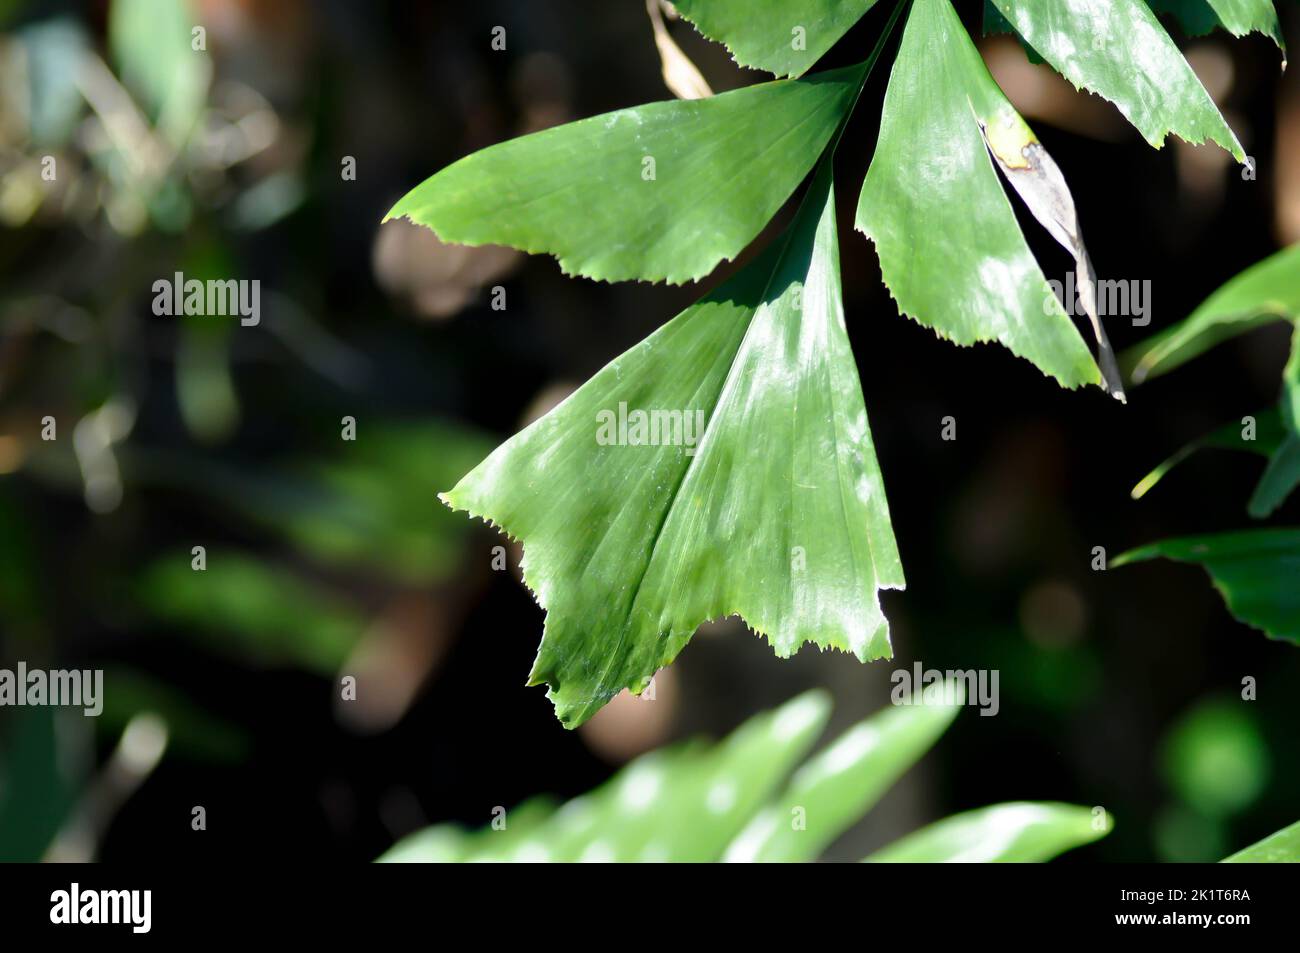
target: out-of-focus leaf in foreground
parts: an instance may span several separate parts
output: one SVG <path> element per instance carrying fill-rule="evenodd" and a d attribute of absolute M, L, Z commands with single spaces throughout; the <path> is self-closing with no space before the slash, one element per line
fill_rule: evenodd
<path fill-rule="evenodd" d="M 916 0 L 911 10 L 885 99 L 880 137 L 858 204 L 857 227 L 876 243 L 884 278 L 903 312 L 959 344 L 996 340 L 1068 387 L 1101 383 L 1098 367 L 1030 252 L 990 155 L 990 149 L 1011 167 L 1027 167 L 1026 149 L 1040 144 L 993 80 L 948 0 Z"/>
<path fill-rule="evenodd" d="M 561 822 L 567 835 L 558 841 L 562 848 L 560 859 L 705 862 L 716 860 L 731 839 L 771 795 L 814 744 L 824 728 L 830 709 L 829 699 L 818 691 L 797 697 L 776 710 L 753 717 L 729 737 L 713 747 L 698 742 L 649 753 L 620 773 L 618 777 L 591 795 L 580 809 L 569 809 Z"/>
<path fill-rule="evenodd" d="M 956 716 L 962 700 L 958 685 L 938 685 L 937 697 L 924 704 L 891 707 L 854 726 L 797 771 L 782 796 L 751 821 L 729 847 L 724 859 L 733 862 L 784 862 L 812 860 L 839 835 L 866 813 L 904 772 L 919 760 L 946 730 Z"/>
<path fill-rule="evenodd" d="M 675 0 L 675 8 L 696 26 L 701 34 L 726 46 L 738 64 L 764 70 L 780 76 L 801 76 L 875 4 L 877 0 Z"/>
<path fill-rule="evenodd" d="M 1297 822 L 1224 859 L 1222 863 L 1300 863 L 1300 822 Z"/>
<path fill-rule="evenodd" d="M 529 684 L 547 683 L 560 721 L 576 727 L 625 687 L 639 693 L 705 621 L 736 614 L 769 639 L 779 656 L 790 656 L 805 642 L 851 651 L 863 661 L 891 654 L 887 626 L 876 590 L 904 585 L 856 368 L 845 331 L 830 166 L 824 163 L 789 231 L 739 274 L 607 366 L 555 410 L 500 447 L 443 497 L 450 505 L 487 519 L 524 543 L 523 576 L 547 612 L 544 635 Z"/>
<path fill-rule="evenodd" d="M 557 256 L 564 272 L 609 281 L 636 279 L 680 283 L 708 275 L 723 259 L 732 259 L 751 242 L 812 168 L 853 102 L 863 78 L 864 66 L 854 66 L 799 79 L 763 83 L 704 99 L 653 103 L 602 115 L 498 144 L 459 160 L 412 190 L 392 208 L 384 220 L 403 217 L 433 229 L 443 241 L 471 245 L 498 244 Z"/>
<path fill-rule="evenodd" d="M 470 835 L 462 829 L 454 825 L 447 824 L 424 829 L 404 838 L 376 860 L 381 863 L 448 863 L 460 861 L 469 853 L 468 844 Z"/>
<path fill-rule="evenodd" d="M 1230 612 L 1239 620 L 1266 633 L 1269 637 L 1300 644 L 1300 529 L 1285 528 L 1248 531 L 1165 540 L 1135 549 L 1116 558 L 1111 565 L 1116 567 L 1159 557 L 1202 565 L 1210 575 L 1215 587 L 1223 597 Z"/>
<path fill-rule="evenodd" d="M 1154 335 L 1123 353 L 1119 362 L 1133 384 L 1137 384 L 1173 370 L 1222 342 L 1267 323 L 1300 318 L 1300 246 L 1298 242 L 1240 273 L 1217 290 L 1181 322 Z"/>
<path fill-rule="evenodd" d="M 1247 155 L 1199 79 L 1144 0 L 1073 0 L 1069 4 L 1053 0 L 992 0 L 1018 33 L 1076 88 L 1087 89 L 1111 100 L 1152 146 L 1161 147 L 1170 132 L 1193 144 L 1213 140 L 1244 163 Z"/>
<path fill-rule="evenodd" d="M 1073 805 L 1052 803 L 1012 802 L 988 807 L 952 816 L 906 836 L 866 858 L 867 862 L 890 863 L 975 863 L 1008 862 L 1034 863 L 1046 861 L 1066 851 L 1104 837 L 1112 829 L 1110 814 L 1094 814 L 1094 810 Z"/>
<path fill-rule="evenodd" d="M 811 691 L 772 711 L 755 716 L 716 746 L 691 743 L 654 751 L 635 760 L 599 789 L 542 814 L 537 800 L 509 812 L 505 831 L 461 832 L 444 824 L 421 832 L 398 843 L 379 860 L 386 862 L 448 860 L 574 861 L 579 860 L 704 862 L 717 859 L 726 845 L 807 752 L 825 727 L 830 707 L 827 696 Z"/>

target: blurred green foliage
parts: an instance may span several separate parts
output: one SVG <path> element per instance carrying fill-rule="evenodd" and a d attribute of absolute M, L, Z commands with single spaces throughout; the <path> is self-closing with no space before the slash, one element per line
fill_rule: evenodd
<path fill-rule="evenodd" d="M 1163 774 L 1171 789 L 1187 804 L 1203 814 L 1213 817 L 1231 816 L 1249 807 L 1263 791 L 1269 776 L 1269 755 L 1262 733 L 1251 710 L 1237 702 L 1220 699 L 1202 700 L 1179 719 L 1166 737 L 1162 758 Z"/>
<path fill-rule="evenodd" d="M 531 800 L 511 811 L 495 808 L 491 825 L 475 832 L 444 824 L 408 836 L 380 858 L 380 862 L 583 861 L 703 862 L 716 860 L 774 862 L 810 861 L 873 806 L 892 783 L 924 755 L 957 715 L 961 701 L 959 689 L 949 685 L 947 701 L 892 707 L 850 728 L 781 783 L 823 731 L 830 712 L 830 699 L 821 691 L 800 695 L 776 710 L 755 716 L 718 744 L 690 742 L 644 754 L 595 791 L 558 806 L 548 799 Z M 938 822 L 867 858 L 879 862 L 940 861 L 1041 861 L 1104 836 L 1113 823 L 1104 811 L 1068 805 L 1018 803 L 1001 805 Z"/>
<path fill-rule="evenodd" d="M 69 760 L 66 742 L 61 745 L 56 722 L 60 716 L 56 710 L 46 707 L 25 707 L 17 710 L 7 721 L 5 737 L 0 740 L 0 862 L 30 862 L 39 860 L 71 810 L 76 796 L 76 781 L 69 776 Z"/>
<path fill-rule="evenodd" d="M 78 588 L 78 609 L 93 618 L 186 639 L 206 654 L 254 669 L 273 665 L 332 678 L 370 628 L 377 608 L 407 589 L 446 585 L 461 569 L 463 548 L 473 532 L 434 498 L 488 450 L 488 439 L 466 427 L 383 407 L 359 415 L 347 436 L 336 411 L 327 426 L 300 430 L 301 413 L 272 451 L 253 464 L 243 458 L 265 403 L 250 411 L 241 381 L 250 359 L 287 361 L 285 397 L 298 409 L 311 381 L 324 381 L 329 402 L 356 402 L 356 380 L 364 362 L 288 291 L 268 290 L 266 325 L 248 334 L 235 317 L 181 316 L 164 324 L 148 318 L 152 282 L 179 271 L 200 281 L 250 273 L 248 240 L 296 212 L 304 200 L 307 153 L 287 142 L 288 127 L 274 104 L 237 73 L 220 76 L 191 2 L 112 0 L 105 21 L 61 14 L 41 18 L 35 4 L 5 3 L 0 18 L 25 15 L 0 46 L 0 215 L 11 278 L 0 290 L 0 425 L 0 619 L 5 627 L 4 658 L 58 656 L 68 639 L 52 637 L 66 626 L 50 567 L 85 559 L 98 568 L 89 584 Z M 249 738 L 133 655 L 109 665 L 100 736 L 108 742 L 145 711 L 162 716 L 177 752 L 230 764 L 248 753 Z M 43 848 L 84 776 L 69 782 L 37 763 L 53 758 L 38 719 L 0 726 L 0 765 L 6 769 L 6 835 L 35 804 L 27 833 L 12 849 L 26 855 Z M 140 520 L 153 493 L 166 496 L 197 514 L 214 513 L 219 533 L 186 527 L 180 539 L 158 542 L 159 527 Z M 75 513 L 73 493 L 85 501 L 75 549 L 59 550 L 65 536 L 44 532 L 50 513 Z M 208 548 L 206 569 L 192 569 L 190 547 L 199 542 Z M 155 361 L 171 376 L 172 391 L 157 386 Z M 58 256 L 37 255 L 41 242 L 60 243 Z M 43 264 L 34 271 L 16 266 L 26 254 Z M 169 414 L 184 430 L 167 432 Z"/>
<path fill-rule="evenodd" d="M 203 642 L 213 649 L 232 653 L 261 664 L 292 664 L 326 676 L 335 673 L 361 634 L 365 621 L 361 613 L 320 586 L 312 585 L 293 572 L 245 554 L 213 552 L 204 571 L 193 570 L 188 552 L 154 562 L 139 575 L 136 597 L 141 608 L 181 631 L 194 636 L 212 635 Z"/>
<path fill-rule="evenodd" d="M 1265 790 L 1271 774 L 1271 759 L 1265 738 L 1251 706 L 1220 697 L 1200 700 L 1172 724 L 1161 745 L 1160 770 L 1166 784 L 1176 800 L 1160 811 L 1153 829 L 1156 848 L 1163 860 L 1207 862 L 1223 855 L 1230 838 L 1228 821 L 1253 806 Z"/>

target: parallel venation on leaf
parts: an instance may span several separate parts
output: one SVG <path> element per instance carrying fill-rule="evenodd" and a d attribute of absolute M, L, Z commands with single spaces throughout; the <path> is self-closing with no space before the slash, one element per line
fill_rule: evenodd
<path fill-rule="evenodd" d="M 864 66 L 854 66 L 801 79 L 767 82 L 700 100 L 659 102 L 601 115 L 494 145 L 455 162 L 413 189 L 390 210 L 385 220 L 404 217 L 433 229 L 443 241 L 470 245 L 497 244 L 557 256 L 564 272 L 607 281 L 640 280 L 680 283 L 708 275 L 722 260 L 734 258 L 752 241 L 809 172 L 852 103 L 861 83 Z"/>
<path fill-rule="evenodd" d="M 878 0 L 676 0 L 675 7 L 707 38 L 723 43 L 740 65 L 764 70 L 780 76 L 797 76 L 807 72 Z"/>
<path fill-rule="evenodd" d="M 1204 35 L 1219 26 L 1240 37 L 1252 32 L 1258 32 L 1270 38 L 1285 53 L 1284 40 L 1273 0 L 1146 0 L 1155 12 L 1173 16 L 1188 34 L 1194 36 Z"/>
<path fill-rule="evenodd" d="M 991 0 L 1031 47 L 1077 88 L 1089 90 L 1111 100 L 1152 146 L 1160 147 L 1170 132 L 1193 144 L 1213 140 L 1242 162 L 1247 155 L 1199 79 L 1144 0 L 1133 0 Z"/>
<path fill-rule="evenodd" d="M 610 364 L 560 406 L 500 447 L 444 497 L 448 503 L 497 524 L 524 544 L 524 578 L 547 611 L 545 631 L 529 684 L 548 683 L 558 716 L 568 727 L 580 724 L 623 688 L 642 691 L 656 670 L 671 662 L 702 622 L 735 614 L 769 638 L 779 656 L 789 656 L 805 641 L 851 651 L 864 661 L 890 654 L 888 631 L 876 590 L 904 584 L 854 360 L 845 332 L 830 165 L 824 162 L 789 232 L 736 276 Z"/>
<path fill-rule="evenodd" d="M 1009 167 L 1027 167 L 1027 149 L 1042 147 L 996 85 L 948 0 L 915 0 L 885 98 L 880 136 L 858 205 L 856 226 L 875 242 L 885 280 L 903 312 L 961 345 L 996 340 L 1068 387 L 1101 383 L 1098 367 L 1030 252 L 988 150 L 992 147 Z"/>

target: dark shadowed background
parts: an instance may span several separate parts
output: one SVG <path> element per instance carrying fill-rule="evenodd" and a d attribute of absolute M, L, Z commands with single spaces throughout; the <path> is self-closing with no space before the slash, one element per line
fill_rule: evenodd
<path fill-rule="evenodd" d="M 809 686 L 833 691 L 836 730 L 886 704 L 894 667 L 998 669 L 1002 701 L 996 718 L 966 710 L 936 748 L 829 856 L 848 860 L 940 815 L 1004 800 L 1047 799 L 1107 807 L 1116 831 L 1069 861 L 1215 859 L 1295 820 L 1300 796 L 1300 652 L 1233 621 L 1200 569 L 1164 562 L 1094 573 L 1090 558 L 1167 536 L 1241 528 L 1260 460 L 1210 451 L 1184 465 L 1138 503 L 1128 491 L 1148 469 L 1191 438 L 1275 401 L 1288 343 L 1284 327 L 1256 331 L 1135 392 L 1123 407 L 1099 390 L 1068 392 L 995 345 L 959 349 L 897 313 L 852 214 L 874 141 L 887 72 L 876 71 L 839 152 L 837 177 L 847 318 L 907 578 L 907 591 L 885 594 L 897 660 L 864 666 L 849 656 L 809 649 L 785 663 L 735 619 L 704 628 L 658 681 L 654 701 L 620 698 L 578 732 L 561 729 L 541 689 L 523 687 L 542 629 L 542 612 L 517 579 L 517 549 L 494 571 L 495 534 L 435 500 L 491 448 L 695 299 L 701 289 L 569 280 L 550 258 L 441 245 L 428 231 L 379 219 L 408 188 L 469 151 L 549 125 L 668 97 L 643 1 L 558 0 L 377 3 L 292 0 L 159 0 L 157 14 L 128 20 L 108 2 L 0 2 L 0 664 L 105 669 L 106 709 L 99 719 L 43 709 L 0 709 L 0 858 L 207 859 L 271 856 L 370 861 L 399 837 L 436 820 L 480 824 L 532 794 L 578 795 L 646 748 L 696 733 L 716 736 Z M 1151 149 L 1106 101 L 1075 91 L 1005 37 L 984 41 L 986 60 L 1068 176 L 1100 277 L 1152 281 L 1152 327 L 1109 323 L 1118 349 L 1181 318 L 1228 277 L 1300 235 L 1300 87 L 1267 39 L 1175 34 L 1259 168 L 1250 181 L 1215 147 Z M 262 323 L 154 316 L 152 283 L 175 274 L 260 280 Z M 680 21 L 669 29 L 717 92 L 760 80 Z M 827 66 L 862 60 L 890 12 L 880 3 L 827 57 Z M 1021 220 L 1049 278 L 1064 279 L 1071 260 L 1025 215 Z M 206 28 L 206 55 L 175 44 L 173 11 Z M 1291 49 L 1300 48 L 1300 15 L 1282 3 Z M 342 675 L 358 677 L 358 700 L 338 702 Z M 206 547 L 207 572 L 191 571 L 192 547 Z M 206 807 L 207 832 L 191 831 L 193 806 Z M 1246 676 L 1258 680 L 1258 701 L 1239 699 Z M 507 50 L 490 48 L 496 25 L 507 27 Z M 493 286 L 506 289 L 508 308 L 490 308 Z M 946 415 L 956 418 L 957 440 L 939 437 Z M 341 440 L 343 417 L 355 418 L 356 441 Z M 981 4 L 958 4 L 974 31 Z M 1273 521 L 1295 524 L 1295 499 Z M 40 439 L 48 415 L 58 439 Z"/>

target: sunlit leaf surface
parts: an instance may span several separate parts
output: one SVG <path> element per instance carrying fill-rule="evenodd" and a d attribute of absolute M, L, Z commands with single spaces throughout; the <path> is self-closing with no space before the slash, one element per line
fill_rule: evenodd
<path fill-rule="evenodd" d="M 705 99 L 654 103 L 602 115 L 501 143 L 461 159 L 416 187 L 395 205 L 385 219 L 404 217 L 433 229 L 443 241 L 472 245 L 491 243 L 557 256 L 565 273 L 612 281 L 636 279 L 680 283 L 707 275 L 724 259 L 733 259 L 757 235 L 813 167 L 858 92 L 865 67 L 857 66 L 798 79 L 764 83 Z"/>
<path fill-rule="evenodd" d="M 1076 88 L 1089 90 L 1111 100 L 1152 146 L 1160 147 L 1170 132 L 1193 144 L 1213 140 L 1243 162 L 1246 154 L 1196 74 L 1143 0 L 992 0 L 1018 33 Z"/>
<path fill-rule="evenodd" d="M 1226 858 L 1221 862 L 1228 863 L 1300 863 L 1300 821 Z"/>
<path fill-rule="evenodd" d="M 885 280 L 902 311 L 959 344 L 996 340 L 1068 387 L 1101 383 L 1100 373 L 1077 329 L 1067 316 L 1029 250 L 989 150 L 1013 167 L 1027 167 L 1026 151 L 1042 147 L 993 80 L 948 0 L 915 0 L 886 94 L 880 137 L 858 204 L 857 227 L 876 243 Z"/>
<path fill-rule="evenodd" d="M 565 833 L 555 841 L 555 860 L 668 861 L 706 862 L 716 860 L 732 837 L 774 792 L 797 762 L 805 756 L 822 731 L 829 714 L 829 699 L 819 692 L 802 695 L 771 712 L 756 716 L 716 746 L 695 743 L 653 752 L 637 760 L 606 785 L 562 811 L 558 828 Z"/>
<path fill-rule="evenodd" d="M 824 164 L 789 231 L 738 275 L 613 362 L 556 409 L 499 448 L 444 497 L 449 504 L 489 520 L 524 543 L 524 578 L 547 612 L 545 631 L 529 684 L 547 683 L 560 721 L 576 727 L 625 687 L 640 692 L 658 669 L 672 661 L 703 621 L 736 614 L 769 639 L 779 656 L 789 656 L 805 642 L 851 651 L 862 661 L 890 654 L 888 628 L 876 590 L 904 585 L 843 312 L 830 164 Z"/>
<path fill-rule="evenodd" d="M 379 860 L 387 862 L 473 860 L 530 861 L 712 861 L 808 751 L 823 729 L 829 714 L 829 699 L 821 692 L 809 692 L 772 711 L 755 716 L 717 745 L 690 743 L 654 751 L 632 762 L 605 785 L 558 808 L 545 799 L 536 799 L 506 813 L 505 826 L 469 833 L 444 824 L 404 838 Z"/>
<path fill-rule="evenodd" d="M 996 805 L 952 816 L 906 836 L 866 858 L 867 862 L 890 863 L 937 863 L 1044 862 L 1066 851 L 1104 837 L 1111 830 L 1112 820 L 1108 814 L 1094 814 L 1093 809 L 1057 803 L 1014 802 Z"/>

